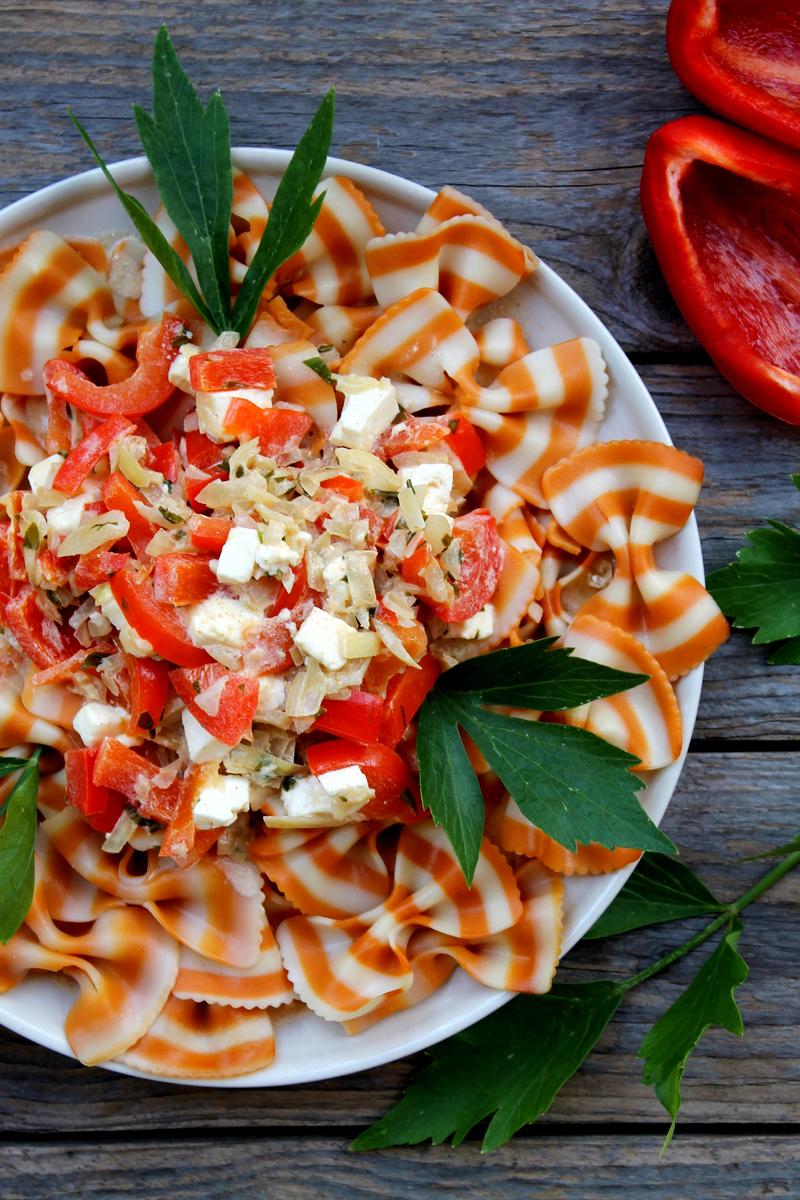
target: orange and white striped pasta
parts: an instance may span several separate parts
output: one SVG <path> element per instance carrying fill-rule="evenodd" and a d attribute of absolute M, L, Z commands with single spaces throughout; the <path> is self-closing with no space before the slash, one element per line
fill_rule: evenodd
<path fill-rule="evenodd" d="M 272 346 L 272 357 L 278 391 L 282 401 L 304 408 L 322 431 L 328 432 L 332 429 L 337 417 L 336 397 L 333 387 L 318 375 L 307 363 L 309 359 L 318 357 L 317 347 L 310 341 L 299 340 Z"/>
<path fill-rule="evenodd" d="M 583 546 L 596 551 L 611 550 L 615 558 L 614 577 L 608 586 L 586 601 L 579 612 L 597 616 L 637 636 L 646 644 L 671 679 L 678 678 L 706 659 L 728 635 L 728 624 L 714 601 L 698 581 L 684 572 L 661 569 L 654 559 L 654 546 L 679 531 L 689 519 L 698 498 L 704 468 L 698 459 L 662 443 L 629 441 L 598 444 L 570 456 L 550 469 L 544 479 L 544 491 L 558 523 Z"/>
<path fill-rule="evenodd" d="M 445 836 L 428 821 L 402 830 L 397 850 L 394 890 L 385 903 L 361 915 L 339 921 L 321 917 L 295 916 L 281 923 L 276 934 L 287 972 L 296 992 L 312 1011 L 327 1020 L 342 1021 L 366 1015 L 390 993 L 409 990 L 414 980 L 406 951 L 413 929 L 423 927 L 467 941 L 479 940 L 514 925 L 523 913 L 519 893 L 508 863 L 490 843 L 484 841 L 471 888 L 467 888 L 459 865 Z"/>
<path fill-rule="evenodd" d="M 246 1009 L 265 1009 L 291 1003 L 294 997 L 286 976 L 272 929 L 266 924 L 262 936 L 261 950 L 258 960 L 250 968 L 234 968 L 204 957 L 181 945 L 178 972 L 173 991 L 178 999 L 191 1000 L 201 1003 L 224 1005 Z"/>
<path fill-rule="evenodd" d="M 476 331 L 476 340 L 479 350 L 481 362 L 489 366 L 504 368 L 517 361 L 530 353 L 530 347 L 525 334 L 519 322 L 512 318 L 503 317 L 489 320 Z"/>
<path fill-rule="evenodd" d="M 325 198 L 314 228 L 304 244 L 278 271 L 277 282 L 289 293 L 322 305 L 354 305 L 372 298 L 372 287 L 365 260 L 366 247 L 371 238 L 383 236 L 384 227 L 363 192 L 346 177 L 334 176 L 321 181 L 314 195 L 325 193 Z"/>
<path fill-rule="evenodd" d="M 388 234 L 370 241 L 366 250 L 366 264 L 377 301 L 384 307 L 391 306 L 420 288 L 431 288 L 439 291 L 464 320 L 475 310 L 504 296 L 536 268 L 536 260 L 530 251 L 510 236 L 503 226 L 489 217 L 465 215 L 456 217 L 437 225 L 428 232 Z"/>
<path fill-rule="evenodd" d="M 321 345 L 332 345 L 340 356 L 347 354 L 361 335 L 368 329 L 381 313 L 381 306 L 366 304 L 362 305 L 324 305 L 312 311 L 306 318 L 314 340 Z"/>
<path fill-rule="evenodd" d="M 613 850 L 594 844 L 578 845 L 575 851 L 568 850 L 546 834 L 527 819 L 510 796 L 506 793 L 490 816 L 487 827 L 488 833 L 505 852 L 537 859 L 552 872 L 565 876 L 605 874 L 635 862 L 642 855 L 639 850 L 619 848 Z"/>

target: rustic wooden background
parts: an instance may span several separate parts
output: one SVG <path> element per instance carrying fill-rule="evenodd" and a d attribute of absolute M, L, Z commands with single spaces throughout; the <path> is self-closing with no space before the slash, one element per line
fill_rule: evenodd
<path fill-rule="evenodd" d="M 204 89 L 221 84 L 232 116 L 234 143 L 292 146 L 326 86 L 339 89 L 335 153 L 436 186 L 449 182 L 475 195 L 565 277 L 599 313 L 638 366 L 678 445 L 705 458 L 707 481 L 698 514 L 709 568 L 726 563 L 754 521 L 796 517 L 797 503 L 787 475 L 798 468 L 798 433 L 762 416 L 731 391 L 690 335 L 666 292 L 643 229 L 636 192 L 647 135 L 664 121 L 697 110 L 671 72 L 663 44 L 667 0 L 409 1 L 387 6 L 362 0 L 191 0 L 38 0 L 23 4 L 0 2 L 0 205 L 89 165 L 64 112 L 72 103 L 111 161 L 138 152 L 129 104 L 148 95 L 149 52 L 156 25 L 165 19 L 193 77 Z M 459 1197 L 593 1199 L 601 1195 L 749 1199 L 800 1195 L 800 925 L 800 879 L 789 879 L 749 913 L 742 946 L 752 973 L 741 994 L 747 1036 L 709 1035 L 688 1067 L 680 1127 L 666 1159 L 658 1159 L 665 1120 L 633 1057 L 645 1028 L 674 998 L 693 968 L 679 968 L 631 997 L 588 1063 L 539 1125 L 484 1159 L 473 1141 L 456 1150 L 426 1147 L 351 1157 L 347 1141 L 397 1099 L 413 1061 L 319 1085 L 272 1091 L 192 1090 L 90 1070 L 3 1032 L 0 1036 L 0 1197 L 184 1197 L 428 1197 L 440 1191 Z M 737 857 L 787 839 L 796 832 L 800 733 L 799 673 L 766 665 L 766 657 L 737 634 L 709 666 L 692 752 L 664 827 L 720 896 L 734 896 L 758 869 L 731 865 Z M 567 964 L 572 975 L 633 970 L 674 943 L 674 928 L 578 948 Z"/>

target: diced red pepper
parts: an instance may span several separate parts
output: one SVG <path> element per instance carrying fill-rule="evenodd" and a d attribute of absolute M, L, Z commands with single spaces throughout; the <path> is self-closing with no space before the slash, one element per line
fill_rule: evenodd
<path fill-rule="evenodd" d="M 800 60 L 800 28 L 796 4 L 791 0 L 708 0 L 672 0 L 667 21 L 667 45 L 673 68 L 687 88 L 707 106 L 738 124 L 795 147 L 800 147 L 800 90 L 797 83 L 797 65 Z"/>
<path fill-rule="evenodd" d="M 358 481 L 346 475 L 336 475 L 321 482 L 321 487 L 325 489 L 332 490 L 346 497 L 349 501 L 354 502 L 358 501 L 364 498 L 365 493 L 363 485 Z"/>
<path fill-rule="evenodd" d="M 434 556 L 429 544 L 424 538 L 420 537 L 418 544 L 411 554 L 403 560 L 401 571 L 403 581 L 424 589 L 426 585 L 422 572 L 433 562 Z"/>
<path fill-rule="evenodd" d="M 138 558 L 147 558 L 146 547 L 159 528 L 139 511 L 136 503 L 144 503 L 144 496 L 119 472 L 113 472 L 104 483 L 101 494 L 104 503 L 109 510 L 119 510 L 124 514 L 129 523 L 128 539 Z"/>
<path fill-rule="evenodd" d="M 150 447 L 147 453 L 146 464 L 150 469 L 160 472 L 166 481 L 172 483 L 177 481 L 180 464 L 180 457 L 174 442 L 170 441 Z"/>
<path fill-rule="evenodd" d="M 283 583 L 279 583 L 277 594 L 267 615 L 271 617 L 275 617 L 285 610 L 291 610 L 303 603 L 313 594 L 312 590 L 308 585 L 306 564 L 302 561 L 294 573 L 294 582 L 288 591 L 284 588 Z"/>
<path fill-rule="evenodd" d="M 172 857 L 180 867 L 185 868 L 191 865 L 211 849 L 220 836 L 222 829 L 199 830 L 194 826 L 193 813 L 194 803 L 201 788 L 216 777 L 216 764 L 191 765 L 187 772 L 178 802 L 169 822 L 159 852 L 160 857 Z"/>
<path fill-rule="evenodd" d="M 104 582 L 108 582 L 111 576 L 121 570 L 130 559 L 131 555 L 126 552 L 119 552 L 101 549 L 97 549 L 81 557 L 75 566 L 73 573 L 73 582 L 77 591 L 88 591 Z"/>
<path fill-rule="evenodd" d="M 167 553 L 156 557 L 153 575 L 154 595 L 157 601 L 172 604 L 179 607 L 198 603 L 212 595 L 218 588 L 218 582 L 209 565 L 211 558 L 201 555 L 174 553 Z"/>
<path fill-rule="evenodd" d="M 95 830 L 102 833 L 110 833 L 122 813 L 126 798 L 117 791 L 93 782 L 93 772 L 98 752 L 96 748 L 86 748 L 65 751 L 66 786 L 65 793 L 66 802 L 75 807 Z"/>
<path fill-rule="evenodd" d="M 450 431 L 445 441 L 460 460 L 465 471 L 473 479 L 486 464 L 486 452 L 479 433 L 461 411 L 454 410 L 447 413 L 440 419 L 446 421 Z"/>
<path fill-rule="evenodd" d="M 365 691 L 352 690 L 348 699 L 339 701 L 328 699 L 323 702 L 323 710 L 312 726 L 313 732 L 326 732 L 362 743 L 373 743 L 384 740 L 380 737 L 384 705 L 382 701 L 375 695 Z"/>
<path fill-rule="evenodd" d="M 174 390 L 169 380 L 169 369 L 178 352 L 178 341 L 184 331 L 183 323 L 173 315 L 165 314 L 158 325 L 145 329 L 139 336 L 137 348 L 137 366 L 132 375 L 120 382 L 103 386 L 96 385 L 74 364 L 57 358 L 49 360 L 44 366 L 43 375 L 46 388 L 55 396 L 83 412 L 98 415 L 116 414 L 126 416 L 142 415 L 155 409 L 167 400 Z"/>
<path fill-rule="evenodd" d="M 449 622 L 460 622 L 474 615 L 490 601 L 497 587 L 504 559 L 503 543 L 498 533 L 494 517 L 485 509 L 477 509 L 455 519 L 453 537 L 459 539 L 461 547 L 461 565 L 457 595 L 450 604 L 437 604 L 423 597 L 436 614 L 443 620 Z"/>
<path fill-rule="evenodd" d="M 47 397 L 47 407 L 48 415 L 45 448 L 48 454 L 62 453 L 67 456 L 71 448 L 72 430 L 72 424 L 67 405 L 64 400 L 49 393 Z"/>
<path fill-rule="evenodd" d="M 152 580 L 148 577 L 142 577 L 129 565 L 110 579 L 111 590 L 128 622 L 139 635 L 153 646 L 155 653 L 180 666 L 201 666 L 210 661 L 208 654 L 194 645 L 180 619 L 172 606 L 154 599 Z"/>
<path fill-rule="evenodd" d="M 218 466 L 222 460 L 222 447 L 203 434 L 198 431 L 190 431 L 185 434 L 185 449 L 187 462 L 201 470 L 208 471 Z"/>
<path fill-rule="evenodd" d="M 42 587 L 53 589 L 65 586 L 68 582 L 70 572 L 78 562 L 77 556 L 60 556 L 47 546 L 41 546 L 37 553 L 37 560 L 42 576 Z"/>
<path fill-rule="evenodd" d="M 233 524 L 231 520 L 223 518 L 211 518 L 199 516 L 190 518 L 188 526 L 191 543 L 198 549 L 218 555 L 222 549 Z"/>
<path fill-rule="evenodd" d="M 189 374 L 193 390 L 206 392 L 227 391 L 238 388 L 274 389 L 276 381 L 271 355 L 266 348 L 235 348 L 207 351 L 191 356 L 189 360 Z"/>
<path fill-rule="evenodd" d="M 260 623 L 258 633 L 246 641 L 243 650 L 244 659 L 247 663 L 251 651 L 257 661 L 260 674 L 277 674 L 287 670 L 294 665 L 291 653 L 294 642 L 286 620 L 276 617 L 269 617 Z"/>
<path fill-rule="evenodd" d="M 38 605 L 34 588 L 27 586 L 5 604 L 5 622 L 22 648 L 34 664 L 41 669 L 48 668 L 69 659 L 82 648 L 69 626 L 57 624 L 52 618 L 46 615 Z"/>
<path fill-rule="evenodd" d="M 101 642 L 87 647 L 82 647 L 68 659 L 33 674 L 30 678 L 31 687 L 39 687 L 44 685 L 60 683 L 71 679 L 77 671 L 82 670 L 95 671 L 95 667 L 90 665 L 95 658 L 114 652 L 114 646 L 110 643 Z"/>
<path fill-rule="evenodd" d="M 130 700 L 131 732 L 141 730 L 152 732 L 160 723 L 170 689 L 169 664 L 157 660 L 140 658 L 130 655 L 125 656 L 130 684 Z"/>
<path fill-rule="evenodd" d="M 410 790 L 411 778 L 407 765 L 395 751 L 384 745 L 375 744 L 365 745 L 342 739 L 316 743 L 306 749 L 306 757 L 310 771 L 316 776 L 351 766 L 360 766 L 376 796 L 358 811 L 361 818 L 410 822 L 416 819 L 417 813 L 402 797 Z"/>
<path fill-rule="evenodd" d="M 79 443 L 68 455 L 60 467 L 53 480 L 53 489 L 70 496 L 75 495 L 80 489 L 84 481 L 102 458 L 106 456 L 112 444 L 121 437 L 133 432 L 134 426 L 126 417 L 115 415 L 102 423 L 90 434 L 82 439 Z"/>
<path fill-rule="evenodd" d="M 198 494 L 211 482 L 227 479 L 228 476 L 226 472 L 214 470 L 200 478 L 185 478 L 184 487 L 186 498 L 193 510 L 200 513 L 207 512 L 209 507 L 197 500 Z"/>
<path fill-rule="evenodd" d="M 170 676 L 175 691 L 198 722 L 214 737 L 230 746 L 235 746 L 251 731 L 252 723 L 258 704 L 259 688 L 257 679 L 228 671 L 223 665 L 213 663 L 203 667 L 171 671 Z M 212 716 L 196 703 L 197 697 L 220 680 L 225 680 L 217 713 Z"/>
<path fill-rule="evenodd" d="M 380 729 L 374 740 L 393 747 L 399 743 L 441 672 L 441 665 L 435 657 L 429 653 L 422 658 L 417 669 L 409 667 L 394 677 L 388 684 Z"/>
<path fill-rule="evenodd" d="M 241 441 L 257 438 L 261 453 L 266 456 L 273 457 L 299 444 L 314 423 L 307 413 L 285 408 L 272 408 L 262 409 L 246 399 L 234 398 L 229 405 L 223 423 L 223 428 Z"/>
<path fill-rule="evenodd" d="M 755 405 L 792 424 L 800 424 L 800 315 L 793 282 L 800 276 L 800 243 L 797 232 L 800 209 L 800 157 L 797 153 L 713 119 L 697 116 L 668 123 L 654 134 L 647 145 L 641 183 L 642 209 L 655 252 L 674 298 L 695 335 L 733 386 Z"/>
<path fill-rule="evenodd" d="M 485 450 L 479 434 L 461 411 L 454 409 L 440 416 L 423 418 L 408 415 L 399 423 L 391 428 L 380 440 L 378 453 L 384 458 L 393 458 L 401 453 L 426 451 L 441 443 L 447 445 L 458 457 L 468 475 L 473 478 L 486 463 Z"/>
<path fill-rule="evenodd" d="M 161 769 L 136 751 L 114 738 L 104 738 L 96 752 L 92 778 L 94 784 L 116 789 L 126 799 L 145 817 L 165 823 L 171 819 L 179 804 L 182 789 L 181 780 L 176 779 L 166 788 L 156 787 L 153 782 Z"/>

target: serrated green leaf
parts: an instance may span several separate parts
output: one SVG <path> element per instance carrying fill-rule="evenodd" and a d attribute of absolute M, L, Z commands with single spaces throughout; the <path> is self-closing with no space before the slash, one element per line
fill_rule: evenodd
<path fill-rule="evenodd" d="M 441 677 L 440 686 L 442 690 L 456 692 L 470 691 L 479 695 L 484 703 L 512 706 L 550 712 L 577 707 L 592 700 L 616 694 L 633 688 L 647 681 L 650 676 L 627 673 L 573 655 L 570 649 L 552 649 L 555 638 L 545 638 L 516 648 L 500 650 L 465 661 L 451 668 Z"/>
<path fill-rule="evenodd" d="M 584 936 L 585 939 L 598 939 L 665 922 L 722 911 L 725 906 L 719 902 L 690 868 L 669 855 L 647 852 L 637 865 L 633 873 L 612 903 Z"/>
<path fill-rule="evenodd" d="M 218 332 L 227 326 L 230 307 L 230 276 L 228 240 L 233 192 L 229 121 L 221 95 L 215 92 L 205 109 L 180 63 L 165 26 L 157 32 L 152 59 L 153 117 L 137 105 L 133 107 L 141 141 L 152 167 L 162 203 L 188 246 L 206 304 L 214 319 L 213 326 Z"/>
<path fill-rule="evenodd" d="M 737 561 L 711 574 L 707 581 L 708 589 L 723 611 L 732 618 L 737 628 L 756 629 L 753 644 L 763 644 L 800 636 L 800 530 L 772 521 L 769 526 L 747 533 L 748 544 L 737 552 Z"/>
<path fill-rule="evenodd" d="M 800 637 L 796 637 L 788 640 L 779 645 L 769 656 L 767 662 L 772 665 L 795 665 L 800 664 Z"/>
<path fill-rule="evenodd" d="M 138 199 L 120 188 L 85 128 L 70 109 L 69 116 L 118 198 L 144 243 L 153 254 L 171 280 L 191 302 L 197 311 L 208 324 L 216 328 L 214 318 L 200 294 L 184 262 L 170 244 Z"/>
<path fill-rule="evenodd" d="M 493 1150 L 508 1141 L 518 1129 L 537 1120 L 550 1107 L 557 1094 L 583 1063 L 616 1011 L 625 992 L 621 986 L 608 980 L 581 984 L 556 984 L 546 996 L 519 996 L 501 1010 L 428 1052 L 433 1061 L 414 1079 L 399 1103 L 351 1144 L 357 1151 L 432 1141 L 435 1146 L 447 1140 L 458 1146 L 479 1121 L 492 1116 L 481 1146 L 483 1151 Z"/>
<path fill-rule="evenodd" d="M 434 690 L 427 698 L 420 713 L 416 746 L 420 772 L 420 781 L 423 804 L 430 810 L 434 822 L 443 828 L 459 860 L 466 880 L 471 883 L 480 852 L 484 823 L 484 802 L 479 784 L 448 706 L 447 696 Z"/>
<path fill-rule="evenodd" d="M 680 1087 L 689 1056 L 708 1029 L 717 1025 L 740 1037 L 744 1032 L 743 1021 L 734 996 L 735 989 L 747 979 L 748 966 L 737 951 L 742 926 L 738 923 L 724 937 L 684 992 L 647 1033 L 636 1056 L 645 1060 L 643 1083 L 653 1085 L 657 1096 L 671 1118 L 671 1124 L 661 1152 L 668 1146 L 673 1134 L 681 1102 Z"/>
<path fill-rule="evenodd" d="M 6 802 L 4 823 L 0 831 L 0 941 L 6 943 L 17 931 L 27 915 L 33 898 L 34 882 L 34 854 L 37 826 L 37 802 L 40 752 L 37 748 L 30 760 L 25 761 L 21 773 Z M 10 767 L 1 773 L 9 773 L 16 767 Z"/>
<path fill-rule="evenodd" d="M 243 336 L 249 328 L 265 286 L 281 265 L 302 246 L 312 230 L 325 196 L 313 198 L 325 166 L 332 136 L 334 111 L 334 90 L 330 89 L 323 99 L 291 158 L 272 203 L 266 228 L 240 289 L 234 307 L 231 326 Z"/>

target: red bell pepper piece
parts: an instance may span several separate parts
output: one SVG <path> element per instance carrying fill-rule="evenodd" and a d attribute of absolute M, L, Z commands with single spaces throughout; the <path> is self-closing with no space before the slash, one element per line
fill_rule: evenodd
<path fill-rule="evenodd" d="M 101 494 L 104 503 L 109 510 L 115 509 L 121 511 L 129 521 L 128 539 L 138 558 L 147 558 L 146 547 L 159 528 L 139 511 L 137 503 L 144 503 L 144 496 L 119 472 L 113 472 L 104 483 Z"/>
<path fill-rule="evenodd" d="M 298 444 L 312 426 L 312 420 L 306 413 L 291 409 L 279 408 L 262 409 L 244 398 L 234 398 L 228 407 L 223 423 L 224 429 L 242 441 L 257 438 L 261 454 L 272 457 L 279 454 Z"/>
<path fill-rule="evenodd" d="M 375 740 L 392 747 L 397 746 L 441 672 L 441 665 L 430 652 L 421 659 L 418 670 L 408 667 L 388 683 L 382 719 L 378 735 Z"/>
<path fill-rule="evenodd" d="M 74 568 L 73 577 L 75 588 L 79 591 L 88 591 L 104 582 L 108 582 L 111 576 L 121 570 L 131 558 L 129 553 L 98 549 L 81 557 Z"/>
<path fill-rule="evenodd" d="M 360 766 L 376 796 L 358 811 L 362 818 L 408 822 L 416 819 L 416 812 L 402 797 L 410 790 L 411 778 L 407 765 L 395 751 L 384 745 L 374 744 L 361 745 L 343 738 L 315 744 L 307 748 L 306 757 L 311 774 L 318 775 L 350 766 Z"/>
<path fill-rule="evenodd" d="M 82 647 L 68 659 L 39 671 L 30 676 L 30 685 L 35 688 L 45 685 L 59 683 L 71 680 L 77 671 L 85 670 L 96 674 L 96 668 L 89 664 L 98 657 L 113 653 L 115 649 L 112 643 L 101 642 L 86 647 Z"/>
<path fill-rule="evenodd" d="M 167 553 L 156 557 L 153 575 L 154 595 L 157 601 L 174 605 L 178 607 L 198 603 L 212 595 L 218 588 L 218 580 L 209 567 L 210 558 L 200 555 L 173 553 Z"/>
<path fill-rule="evenodd" d="M 59 625 L 42 611 L 37 602 L 35 588 L 26 585 L 17 595 L 5 602 L 5 622 L 24 651 L 35 665 L 41 669 L 49 668 L 70 658 L 82 649 L 72 630 L 66 625 Z"/>
<path fill-rule="evenodd" d="M 267 615 L 271 617 L 277 617 L 282 611 L 293 609 L 304 602 L 313 594 L 312 590 L 308 585 L 306 563 L 302 561 L 294 573 L 294 581 L 288 592 L 280 582 L 277 594 Z"/>
<path fill-rule="evenodd" d="M 137 658 L 131 655 L 125 655 L 130 684 L 130 703 L 131 731 L 141 730 L 152 732 L 161 720 L 170 689 L 169 668 L 168 664 L 157 660 Z"/>
<path fill-rule="evenodd" d="M 177 670 L 170 672 L 170 679 L 178 695 L 195 718 L 212 736 L 230 746 L 235 746 L 251 731 L 252 723 L 258 704 L 259 689 L 257 679 L 228 671 L 223 665 L 213 663 L 203 667 Z M 225 680 L 217 713 L 212 716 L 196 703 L 197 696 L 220 680 Z"/>
<path fill-rule="evenodd" d="M 345 496 L 350 502 L 357 502 L 364 498 L 364 487 L 360 482 L 346 475 L 337 475 L 321 482 L 320 486 L 326 489 L 335 491 L 340 494 Z"/>
<path fill-rule="evenodd" d="M 230 531 L 233 527 L 233 521 L 223 518 L 211 518 L 199 516 L 190 518 L 188 525 L 191 543 L 198 549 L 215 554 L 219 554 L 223 547 Z"/>
<path fill-rule="evenodd" d="M 228 391 L 237 388 L 247 388 L 274 389 L 276 381 L 271 355 L 266 348 L 235 348 L 224 350 L 212 350 L 193 355 L 189 360 L 189 375 L 192 388 L 203 392 Z"/>
<path fill-rule="evenodd" d="M 454 409 L 439 416 L 427 418 L 418 418 L 412 415 L 406 416 L 402 422 L 394 426 L 382 437 L 378 452 L 380 456 L 387 459 L 409 451 L 424 451 L 442 443 L 448 446 L 460 460 L 467 474 L 473 477 L 485 466 L 486 458 L 485 450 L 479 434 L 461 411 Z"/>
<path fill-rule="evenodd" d="M 655 252 L 673 295 L 692 331 L 733 386 L 755 405 L 792 424 L 800 424 L 800 323 L 795 284 L 800 267 L 797 220 L 800 209 L 800 155 L 711 118 L 689 117 L 665 125 L 652 136 L 646 151 L 641 184 L 642 209 Z"/>
<path fill-rule="evenodd" d="M 228 478 L 228 474 L 220 470 L 213 470 L 199 478 L 185 478 L 184 487 L 186 498 L 191 508 L 195 511 L 201 513 L 209 511 L 208 507 L 197 499 L 198 494 L 211 482 Z"/>
<path fill-rule="evenodd" d="M 187 461 L 190 465 L 196 466 L 201 470 L 208 471 L 218 466 L 222 460 L 222 447 L 203 434 L 198 431 L 190 431 L 185 434 L 185 450 Z"/>
<path fill-rule="evenodd" d="M 459 539 L 461 547 L 461 566 L 457 594 L 451 604 L 439 604 L 426 600 L 435 613 L 443 620 L 449 622 L 460 622 L 474 615 L 490 601 L 497 587 L 504 558 L 503 544 L 498 533 L 494 517 L 486 509 L 477 509 L 455 519 L 453 537 Z"/>
<path fill-rule="evenodd" d="M 680 0 L 672 0 L 667 21 L 667 46 L 673 68 L 687 88 L 708 107 L 743 126 L 790 145 L 800 148 L 800 90 L 797 78 L 797 65 L 800 60 L 800 28 L 796 4 L 788 0 Z"/>
<path fill-rule="evenodd" d="M 115 789 L 137 809 L 143 816 L 165 823 L 170 820 L 179 804 L 182 789 L 181 780 L 177 779 L 166 788 L 155 787 L 153 781 L 161 769 L 141 754 L 114 738 L 104 738 L 97 750 L 92 775 L 93 784 Z"/>
<path fill-rule="evenodd" d="M 380 736 L 384 705 L 378 696 L 365 691 L 352 690 L 348 699 L 339 701 L 328 699 L 323 702 L 323 710 L 312 726 L 313 732 L 324 732 L 351 739 L 360 743 L 374 743 L 383 740 Z"/>
<path fill-rule="evenodd" d="M 108 833 L 113 829 L 123 810 L 126 798 L 116 790 L 94 782 L 93 773 L 98 753 L 97 748 L 85 748 L 65 751 L 66 787 L 66 802 L 78 809 L 90 825 L 99 832 Z"/>
<path fill-rule="evenodd" d="M 82 439 L 76 448 L 71 451 L 60 467 L 53 480 L 53 489 L 70 496 L 75 495 L 80 489 L 84 481 L 98 463 L 108 452 L 110 447 L 118 438 L 133 432 L 135 427 L 126 417 L 115 415 L 102 423 L 90 434 Z"/>
<path fill-rule="evenodd" d="M 45 442 L 45 448 L 48 454 L 61 453 L 65 455 L 70 451 L 72 440 L 72 421 L 70 417 L 68 407 L 64 400 L 49 393 L 47 397 L 47 409 L 48 415 Z"/>
<path fill-rule="evenodd" d="M 146 458 L 146 464 L 150 469 L 160 472 L 166 481 L 173 483 L 177 481 L 180 464 L 180 457 L 175 443 L 170 441 L 149 447 Z"/>
<path fill-rule="evenodd" d="M 199 792 L 206 782 L 211 782 L 216 775 L 217 769 L 216 764 L 191 765 L 188 771 L 177 803 L 168 824 L 158 856 L 173 858 L 181 868 L 190 866 L 212 848 L 222 832 L 221 828 L 206 830 L 200 830 L 195 827 L 193 817 L 193 806 Z"/>
<path fill-rule="evenodd" d="M 406 582 L 424 589 L 426 585 L 422 573 L 433 560 L 434 556 L 429 544 L 424 538 L 420 537 L 418 544 L 412 552 L 403 561 L 401 569 L 402 579 Z"/>
<path fill-rule="evenodd" d="M 206 652 L 193 644 L 173 606 L 156 600 L 151 579 L 140 577 L 134 568 L 129 565 L 112 577 L 110 584 L 111 590 L 126 618 L 136 632 L 153 646 L 155 652 L 167 660 L 180 666 L 201 666 L 211 661 Z"/>
<path fill-rule="evenodd" d="M 137 416 L 154 410 L 167 400 L 174 390 L 169 380 L 169 369 L 178 351 L 178 340 L 184 333 L 183 323 L 173 315 L 165 314 L 158 325 L 145 329 L 139 336 L 137 348 L 137 366 L 132 375 L 117 383 L 101 386 L 94 383 L 74 364 L 56 358 L 48 361 L 44 366 L 43 375 L 46 388 L 55 396 L 83 412 L 100 416 L 113 414 Z"/>

